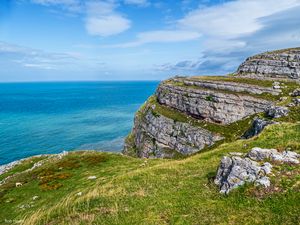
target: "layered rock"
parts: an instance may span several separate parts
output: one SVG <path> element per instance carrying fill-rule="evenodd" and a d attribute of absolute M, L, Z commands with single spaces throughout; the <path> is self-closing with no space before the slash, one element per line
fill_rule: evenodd
<path fill-rule="evenodd" d="M 125 153 L 129 151 L 135 151 L 135 156 L 150 158 L 148 157 L 165 158 L 173 158 L 177 156 L 186 156 L 197 152 L 207 146 L 210 146 L 223 139 L 223 137 L 208 131 L 202 128 L 194 126 L 188 123 L 179 122 L 153 112 L 151 107 L 155 108 L 155 105 L 151 106 L 147 106 L 143 110 L 142 115 L 138 113 L 135 119 L 135 123 L 132 133 L 132 140 L 126 142 Z"/>
<path fill-rule="evenodd" d="M 300 48 L 294 48 L 296 49 L 291 49 L 269 52 L 253 56 L 249 58 L 238 68 L 237 73 L 243 76 L 258 78 L 270 78 L 293 79 L 300 79 Z"/>
<path fill-rule="evenodd" d="M 187 78 L 183 79 L 177 78 L 171 79 L 175 82 L 181 82 L 188 86 L 195 86 L 209 89 L 220 90 L 235 92 L 239 93 L 247 93 L 256 95 L 260 95 L 266 93 L 274 95 L 278 95 L 282 92 L 281 91 L 280 89 L 275 89 L 272 87 L 267 87 L 255 85 L 245 84 L 247 83 L 235 82 L 219 81 L 215 80 L 211 81 L 211 80 L 200 79 L 196 79 L 191 77 L 192 78 Z"/>
<path fill-rule="evenodd" d="M 242 119 L 248 116 L 258 113 L 263 112 L 272 105 L 272 102 L 262 99 L 253 97 L 249 95 L 241 95 L 232 93 L 218 92 L 210 89 L 192 88 L 184 86 L 178 86 L 167 83 L 162 83 L 158 88 L 156 94 L 159 103 L 178 110 L 199 119 L 205 119 L 208 121 L 224 124 L 228 124 Z"/>

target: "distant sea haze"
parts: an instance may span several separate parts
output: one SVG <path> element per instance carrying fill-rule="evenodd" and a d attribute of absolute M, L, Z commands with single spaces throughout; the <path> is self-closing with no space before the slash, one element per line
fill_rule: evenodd
<path fill-rule="evenodd" d="M 81 150 L 86 150 L 121 151 L 123 143 L 125 137 L 132 128 L 134 115 L 137 110 L 155 90 L 158 84 L 156 81 L 124 81 L 120 82 L 77 82 L 25 83 L 0 83 L 0 165 L 34 155 L 57 153 L 64 151 Z"/>

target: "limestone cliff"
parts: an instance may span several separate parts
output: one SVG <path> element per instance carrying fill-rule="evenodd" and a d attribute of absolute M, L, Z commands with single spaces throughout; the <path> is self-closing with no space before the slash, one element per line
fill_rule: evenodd
<path fill-rule="evenodd" d="M 236 74 L 228 76 L 221 76 L 175 77 L 161 83 L 154 94 L 136 114 L 132 132 L 126 139 L 123 153 L 129 155 L 140 157 L 170 158 L 187 156 L 208 148 L 219 143 L 240 138 L 251 126 L 252 119 L 257 115 L 268 117 L 274 112 L 281 116 L 286 115 L 279 112 L 288 112 L 288 108 L 281 107 L 293 101 L 287 95 L 300 85 L 296 82 L 300 77 L 300 49 L 290 49 L 272 52 L 268 52 L 248 58 L 238 69 Z"/>
<path fill-rule="evenodd" d="M 241 75 L 257 78 L 265 77 L 274 78 L 300 79 L 300 48 L 292 48 L 294 49 L 277 50 L 279 51 L 269 52 L 253 56 L 247 59 L 238 69 L 237 73 Z"/>

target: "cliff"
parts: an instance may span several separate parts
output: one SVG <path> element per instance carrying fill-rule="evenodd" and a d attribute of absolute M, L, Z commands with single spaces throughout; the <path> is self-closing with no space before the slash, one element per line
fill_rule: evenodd
<path fill-rule="evenodd" d="M 131 134 L 127 137 L 123 153 L 128 155 L 140 157 L 166 158 L 183 157 L 202 151 L 212 146 L 239 138 L 251 128 L 252 119 L 257 116 L 267 118 L 285 116 L 289 110 L 284 105 L 292 107 L 292 100 L 287 96 L 299 86 L 298 82 L 300 78 L 300 49 L 295 48 L 260 54 L 249 58 L 240 66 L 235 74 L 224 76 L 212 76 L 176 77 L 162 82 L 157 89 L 155 94 L 148 100 L 135 116 L 134 127 Z"/>

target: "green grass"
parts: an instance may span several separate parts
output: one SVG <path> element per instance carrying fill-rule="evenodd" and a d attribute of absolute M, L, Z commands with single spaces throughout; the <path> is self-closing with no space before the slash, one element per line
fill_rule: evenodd
<path fill-rule="evenodd" d="M 264 80 L 259 80 L 255 79 L 233 76 L 227 75 L 229 76 L 194 76 L 189 79 L 194 80 L 216 81 L 230 82 L 237 83 L 253 85 L 264 87 L 273 87 L 273 85 L 274 81 Z"/>
<path fill-rule="evenodd" d="M 20 180 L 27 180 L 21 188 L 16 188 L 10 184 L 0 187 L 1 193 L 6 192 L 1 198 L 0 211 L 0 223 L 5 224 L 4 220 L 13 222 L 24 219 L 23 224 L 46 224 L 50 225 L 63 224 L 120 224 L 124 225 L 145 224 L 149 225 L 156 224 L 298 224 L 300 212 L 299 204 L 300 200 L 300 170 L 299 166 L 281 165 L 275 165 L 272 189 L 268 190 L 257 188 L 250 184 L 234 191 L 228 196 L 221 196 L 212 181 L 221 158 L 229 152 L 247 152 L 253 147 L 284 149 L 288 147 L 295 151 L 300 152 L 300 124 L 285 124 L 269 126 L 260 136 L 247 140 L 240 140 L 222 145 L 210 151 L 199 154 L 183 160 L 160 160 L 156 159 L 148 160 L 137 159 L 116 154 L 91 152 L 78 152 L 72 153 L 59 161 L 50 161 L 42 167 L 35 170 L 25 175 L 18 176 L 9 182 L 13 184 Z M 42 173 L 43 177 L 47 171 L 53 171 L 48 174 L 70 174 L 64 179 L 54 181 L 62 185 L 56 189 L 43 189 L 39 182 Z M 17 206 L 29 204 L 35 195 L 39 196 L 31 208 L 21 209 Z M 86 178 L 91 175 L 96 175 L 98 179 L 91 181 Z M 77 192 L 82 192 L 82 196 L 76 196 Z"/>

